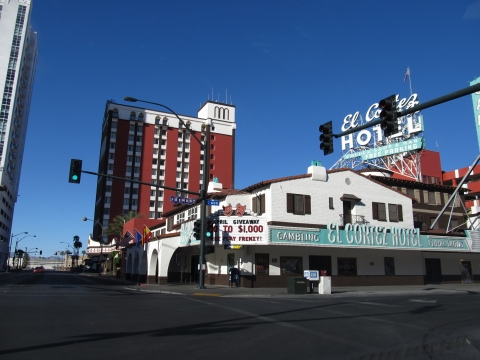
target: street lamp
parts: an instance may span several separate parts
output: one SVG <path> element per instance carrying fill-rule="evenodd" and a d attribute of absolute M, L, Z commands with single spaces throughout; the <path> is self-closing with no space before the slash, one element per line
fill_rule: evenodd
<path fill-rule="evenodd" d="M 36 237 L 36 235 L 26 235 L 24 236 L 20 239 L 16 241 L 14 255 L 14 263 L 15 261 L 18 245 L 18 243 L 24 239 L 24 238 L 29 237 Z M 28 232 L 24 232 L 27 234 L 28 234 Z M 17 267 L 18 269 L 18 264 Z"/>
<path fill-rule="evenodd" d="M 204 256 L 205 252 L 206 212 L 206 205 L 207 187 L 209 166 L 210 154 L 209 156 L 210 129 L 210 125 L 206 124 L 205 135 L 205 139 L 203 142 L 197 138 L 190 128 L 173 110 L 163 104 L 142 100 L 127 96 L 125 96 L 123 100 L 131 102 L 141 102 L 156 105 L 164 108 L 170 111 L 175 116 L 194 139 L 200 144 L 201 148 L 204 152 L 204 165 L 200 195 L 201 202 L 201 215 L 200 213 L 201 222 L 200 257 L 199 264 L 200 265 L 199 280 L 199 289 L 205 289 L 204 282 L 205 267 Z"/>
<path fill-rule="evenodd" d="M 99 261 L 99 266 L 98 273 L 100 277 L 101 275 L 101 262 L 103 255 L 103 246 L 102 248 L 103 240 L 103 227 L 101 223 L 97 220 L 88 219 L 87 217 L 83 217 L 82 220 L 85 221 L 91 221 L 95 223 L 94 227 L 97 223 L 100 227 L 101 229 L 101 237 L 99 241 L 100 245 L 100 251 L 101 249 Z"/>
<path fill-rule="evenodd" d="M 65 242 L 59 242 L 62 243 L 66 244 L 71 247 L 72 247 L 73 251 L 74 250 L 73 246 Z"/>
<path fill-rule="evenodd" d="M 12 235 L 9 242 L 8 252 L 7 261 L 7 267 L 6 271 L 8 274 L 9 265 L 9 261 L 11 249 L 11 243 L 13 242 L 13 238 L 22 234 L 28 234 L 28 232 L 22 232 L 15 235 Z"/>

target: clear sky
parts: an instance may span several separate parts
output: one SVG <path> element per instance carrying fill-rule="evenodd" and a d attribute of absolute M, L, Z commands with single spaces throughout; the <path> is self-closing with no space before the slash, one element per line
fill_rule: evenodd
<path fill-rule="evenodd" d="M 403 82 L 406 69 L 410 66 L 413 91 L 422 102 L 462 89 L 480 75 L 480 0 L 438 1 L 290 1 L 278 0 L 246 1 L 48 0 L 34 0 L 32 22 L 33 29 L 38 33 L 39 51 L 19 193 L 12 230 L 14 234 L 26 231 L 35 236 L 22 240 L 22 247 L 38 247 L 48 256 L 67 247 L 62 241 L 72 243 L 74 234 L 80 236 L 85 251 L 93 223 L 81 221 L 83 217 L 93 218 L 97 177 L 83 173 L 80 185 L 68 184 L 70 158 L 83 159 L 83 170 L 97 171 L 103 114 L 107 100 L 112 99 L 122 104 L 126 95 L 165 104 L 180 114 L 196 116 L 201 103 L 211 99 L 225 102 L 227 90 L 229 99 L 236 107 L 237 135 L 236 139 L 235 188 L 239 189 L 263 180 L 306 173 L 311 160 L 321 160 L 328 169 L 341 157 L 340 141 L 336 140 L 334 153 L 325 157 L 319 149 L 319 125 L 332 119 L 335 133 L 339 133 L 344 117 L 357 111 L 364 114 L 370 105 L 394 93 L 404 97 L 410 95 L 409 82 Z M 478 153 L 471 95 L 424 111 L 426 149 L 440 151 L 443 170 L 451 170 L 470 165 Z"/>

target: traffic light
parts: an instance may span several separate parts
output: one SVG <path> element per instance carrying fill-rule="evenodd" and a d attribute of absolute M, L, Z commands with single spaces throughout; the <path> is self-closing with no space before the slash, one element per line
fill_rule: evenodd
<path fill-rule="evenodd" d="M 206 223 L 206 239 L 209 240 L 213 240 L 213 235 L 214 231 L 213 226 L 213 221 L 210 219 L 208 219 Z"/>
<path fill-rule="evenodd" d="M 55 252 L 55 256 L 57 256 L 57 252 Z"/>
<path fill-rule="evenodd" d="M 211 254 L 215 253 L 215 246 L 206 246 L 205 249 L 205 254 Z"/>
<path fill-rule="evenodd" d="M 78 184 L 80 183 L 81 175 L 82 164 L 82 160 L 75 159 L 71 159 L 70 171 L 69 176 L 69 182 Z"/>
<path fill-rule="evenodd" d="M 42 255 L 42 250 L 40 250 L 39 255 Z"/>
<path fill-rule="evenodd" d="M 324 155 L 329 155 L 327 154 L 333 153 L 333 140 L 332 125 L 332 121 L 327 122 L 327 123 L 320 125 L 319 130 L 322 134 L 320 136 L 320 149 L 324 151 Z"/>
<path fill-rule="evenodd" d="M 380 114 L 380 118 L 382 119 L 381 125 L 381 129 L 383 130 L 384 137 L 388 137 L 398 132 L 398 123 L 397 118 L 398 114 L 396 110 L 397 105 L 396 102 L 396 95 L 392 95 L 384 99 L 379 102 L 379 107 L 383 109 Z"/>
<path fill-rule="evenodd" d="M 200 240 L 201 238 L 201 223 L 202 223 L 200 219 L 196 219 L 198 220 L 195 220 L 193 228 L 193 235 L 195 239 Z"/>

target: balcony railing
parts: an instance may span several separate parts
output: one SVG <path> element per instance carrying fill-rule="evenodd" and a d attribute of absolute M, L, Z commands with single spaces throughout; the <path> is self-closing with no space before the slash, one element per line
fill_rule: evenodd
<path fill-rule="evenodd" d="M 357 224 L 368 225 L 369 223 L 369 221 L 365 219 L 365 216 L 361 215 L 350 215 L 349 217 L 345 218 L 344 219 L 344 214 L 340 214 L 340 220 L 339 224 L 340 226 L 344 226 L 347 223 L 353 224 Z"/>

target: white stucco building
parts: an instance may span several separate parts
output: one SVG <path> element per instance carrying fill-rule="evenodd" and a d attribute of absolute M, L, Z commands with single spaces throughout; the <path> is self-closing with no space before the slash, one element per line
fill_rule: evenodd
<path fill-rule="evenodd" d="M 0 83 L 2 87 L 2 103 L 0 113 L 0 185 L 2 190 L 0 194 L 2 198 L 0 205 L 0 272 L 4 269 L 7 261 L 9 249 L 9 243 L 12 237 L 12 225 L 15 205 L 17 198 L 25 142 L 28 124 L 29 113 L 37 56 L 37 34 L 30 28 L 30 19 L 32 7 L 32 0 L 0 0 Z"/>
<path fill-rule="evenodd" d="M 241 271 L 241 286 L 254 287 L 285 287 L 290 276 L 303 276 L 303 270 L 322 270 L 332 277 L 332 286 L 415 284 L 440 281 L 462 281 L 461 266 L 470 266 L 469 274 L 472 279 L 472 269 L 480 267 L 480 255 L 473 252 L 470 237 L 422 233 L 414 228 L 413 205 L 415 198 L 387 186 L 369 177 L 348 169 L 328 171 L 313 161 L 306 174 L 260 182 L 239 191 L 221 189 L 221 184 L 210 183 L 209 198 L 220 201 L 218 206 L 208 206 L 207 214 L 214 224 L 214 238 L 207 243 L 205 284 L 227 284 L 229 267 L 235 266 Z M 154 230 L 155 236 L 143 247 L 131 246 L 126 253 L 126 276 L 151 283 L 182 282 L 198 282 L 199 241 L 193 238 L 193 223 L 200 215 L 199 204 L 181 206 L 165 214 L 167 221 Z M 213 192 L 215 185 L 220 188 Z"/>

